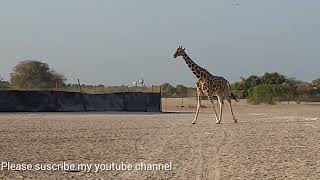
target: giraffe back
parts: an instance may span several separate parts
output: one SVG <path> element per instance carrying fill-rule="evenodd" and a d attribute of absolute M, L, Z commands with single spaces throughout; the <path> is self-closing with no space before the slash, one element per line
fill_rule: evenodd
<path fill-rule="evenodd" d="M 219 94 L 225 96 L 231 96 L 231 92 L 229 83 L 225 78 L 217 76 L 214 76 L 210 74 L 208 77 L 209 78 L 203 78 L 199 80 L 200 88 L 203 92 L 205 94 L 209 96 L 214 96 L 217 94 Z"/>

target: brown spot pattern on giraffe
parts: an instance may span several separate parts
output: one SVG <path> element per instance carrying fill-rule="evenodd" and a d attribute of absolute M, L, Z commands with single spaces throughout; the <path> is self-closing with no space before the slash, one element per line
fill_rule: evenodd
<path fill-rule="evenodd" d="M 184 54 L 182 55 L 185 61 L 188 66 L 198 79 L 199 79 L 203 82 L 197 82 L 197 87 L 202 91 L 208 96 L 211 96 L 217 93 L 228 94 L 229 88 L 227 84 L 228 82 L 222 77 L 218 76 L 214 76 L 208 72 L 208 71 L 201 67 L 195 64 L 191 59 L 186 53 L 182 53 Z"/>

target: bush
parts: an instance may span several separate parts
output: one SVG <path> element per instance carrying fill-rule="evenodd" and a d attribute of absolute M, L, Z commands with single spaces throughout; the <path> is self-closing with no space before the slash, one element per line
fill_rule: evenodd
<path fill-rule="evenodd" d="M 276 103 L 276 99 L 278 96 L 278 91 L 276 86 L 275 85 L 267 84 L 263 84 L 265 85 L 260 85 L 253 87 L 251 92 L 249 96 L 248 102 L 251 104 L 258 104 L 262 103 L 269 104 L 274 104 Z"/>

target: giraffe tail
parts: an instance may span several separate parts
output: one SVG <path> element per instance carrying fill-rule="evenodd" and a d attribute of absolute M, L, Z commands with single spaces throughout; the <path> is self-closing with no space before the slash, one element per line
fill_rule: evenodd
<path fill-rule="evenodd" d="M 239 101 L 231 91 L 231 96 L 236 102 L 240 102 Z"/>
<path fill-rule="evenodd" d="M 239 101 L 231 91 L 231 86 L 229 82 L 227 81 L 228 84 L 230 89 L 230 93 L 231 95 L 229 96 L 237 102 L 239 102 Z"/>

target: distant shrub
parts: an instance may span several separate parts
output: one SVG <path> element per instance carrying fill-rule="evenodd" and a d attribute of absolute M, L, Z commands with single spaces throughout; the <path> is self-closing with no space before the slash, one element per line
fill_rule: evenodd
<path fill-rule="evenodd" d="M 278 94 L 277 86 L 269 84 L 263 84 L 265 85 L 260 85 L 253 87 L 248 99 L 248 102 L 251 104 L 259 104 L 263 103 L 268 104 L 275 104 L 277 100 Z"/>
<path fill-rule="evenodd" d="M 1 81 L 1 78 L 0 81 L 0 88 L 10 88 L 10 83 L 7 81 Z"/>

